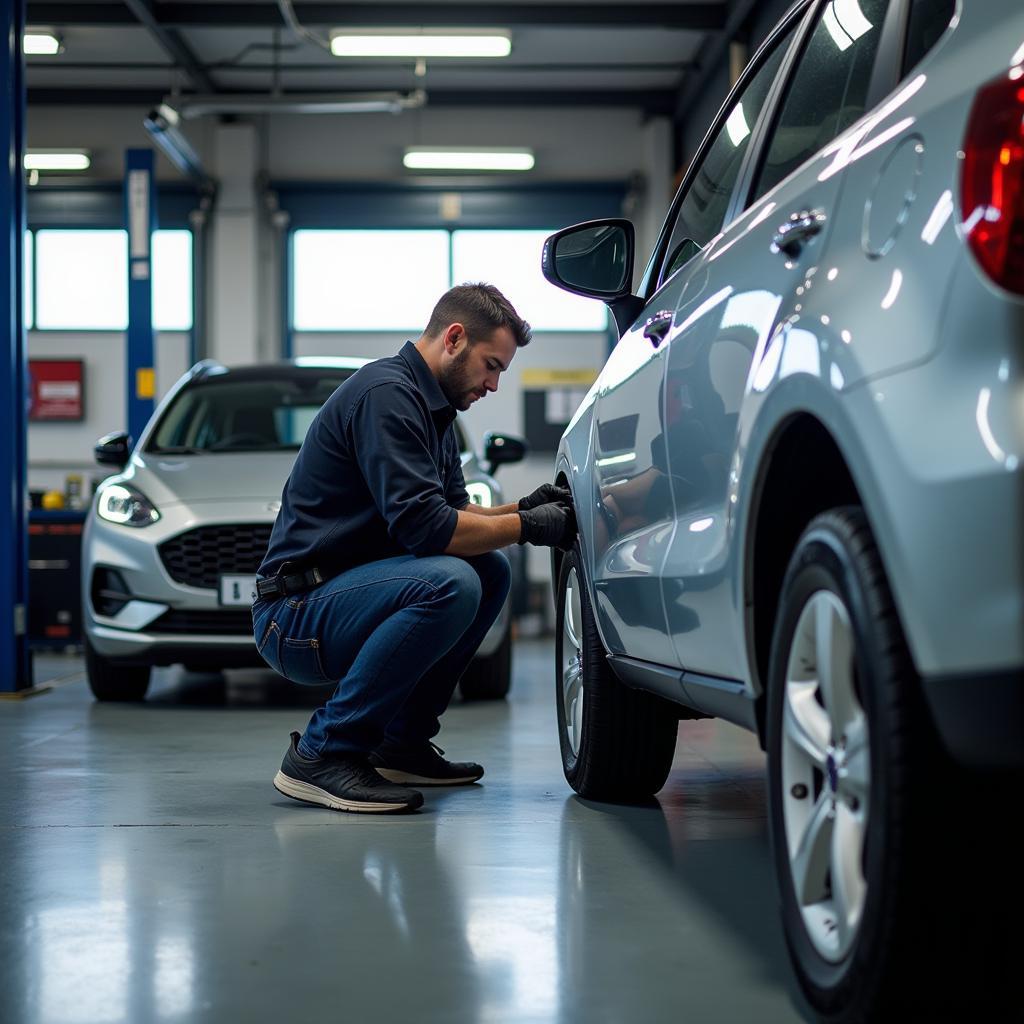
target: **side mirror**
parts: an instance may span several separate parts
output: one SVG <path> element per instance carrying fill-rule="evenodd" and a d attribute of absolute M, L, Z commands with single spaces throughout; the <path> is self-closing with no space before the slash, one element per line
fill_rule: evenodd
<path fill-rule="evenodd" d="M 523 439 L 510 435 L 488 431 L 484 438 L 485 448 L 484 452 L 487 463 L 486 472 L 493 477 L 499 465 L 516 463 L 523 460 L 529 449 L 527 442 Z"/>
<path fill-rule="evenodd" d="M 549 282 L 572 293 L 603 300 L 610 303 L 630 295 L 634 260 L 635 235 L 632 223 L 624 219 L 609 219 L 583 223 L 559 231 L 545 241 L 542 254 L 542 272 Z"/>
<path fill-rule="evenodd" d="M 133 440 L 126 432 L 114 432 L 100 438 L 94 448 L 94 457 L 99 464 L 113 466 L 122 470 L 130 459 Z"/>

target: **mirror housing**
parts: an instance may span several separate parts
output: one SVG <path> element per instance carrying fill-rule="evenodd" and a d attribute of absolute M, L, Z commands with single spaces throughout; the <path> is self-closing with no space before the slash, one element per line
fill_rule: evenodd
<path fill-rule="evenodd" d="M 132 451 L 133 440 L 127 432 L 113 432 L 102 437 L 98 440 L 94 448 L 94 457 L 99 464 L 112 466 L 122 470 L 128 463 Z"/>
<path fill-rule="evenodd" d="M 546 238 L 542 252 L 542 273 L 550 283 L 571 293 L 604 301 L 610 308 L 620 335 L 629 327 L 642 308 L 644 302 L 631 293 L 635 248 L 635 232 L 631 221 L 621 218 L 611 218 L 580 223 L 561 230 Z"/>
<path fill-rule="evenodd" d="M 529 446 L 524 439 L 511 435 L 489 431 L 484 437 L 484 453 L 487 464 L 485 471 L 493 477 L 500 465 L 516 463 L 522 461 L 528 452 Z"/>

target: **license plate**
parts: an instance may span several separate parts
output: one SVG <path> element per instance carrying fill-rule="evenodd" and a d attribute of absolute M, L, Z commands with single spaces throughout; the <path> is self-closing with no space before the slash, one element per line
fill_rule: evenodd
<path fill-rule="evenodd" d="M 221 575 L 220 580 L 220 605 L 235 606 L 251 606 L 253 599 L 252 595 L 256 587 L 256 575 Z"/>

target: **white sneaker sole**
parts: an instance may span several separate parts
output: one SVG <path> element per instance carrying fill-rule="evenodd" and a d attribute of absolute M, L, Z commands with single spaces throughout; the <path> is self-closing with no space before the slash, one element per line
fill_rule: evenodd
<path fill-rule="evenodd" d="M 283 794 L 296 800 L 326 807 L 334 810 L 361 813 L 392 813 L 412 809 L 414 805 L 409 803 L 397 804 L 393 803 L 352 801 L 337 797 L 318 787 L 288 777 L 279 770 L 273 781 L 274 787 Z"/>
<path fill-rule="evenodd" d="M 375 771 L 383 778 L 391 783 L 421 786 L 440 786 L 463 785 L 478 781 L 483 775 L 470 775 L 446 779 L 440 779 L 421 776 L 400 770 L 380 767 L 375 767 Z"/>

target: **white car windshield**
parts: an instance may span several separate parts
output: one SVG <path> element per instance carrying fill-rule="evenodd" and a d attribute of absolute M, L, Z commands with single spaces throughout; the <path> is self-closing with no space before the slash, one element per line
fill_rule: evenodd
<path fill-rule="evenodd" d="M 313 419 L 324 402 L 353 371 L 284 371 L 273 377 L 216 377 L 186 386 L 165 411 L 147 447 L 148 451 L 157 453 L 195 454 L 218 452 L 298 450 Z"/>

